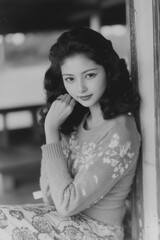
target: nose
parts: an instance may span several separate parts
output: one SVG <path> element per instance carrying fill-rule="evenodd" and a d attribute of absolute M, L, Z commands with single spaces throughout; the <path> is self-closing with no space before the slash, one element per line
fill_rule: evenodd
<path fill-rule="evenodd" d="M 77 89 L 79 93 L 83 93 L 83 92 L 87 91 L 87 87 L 83 79 L 79 79 L 77 82 Z"/>

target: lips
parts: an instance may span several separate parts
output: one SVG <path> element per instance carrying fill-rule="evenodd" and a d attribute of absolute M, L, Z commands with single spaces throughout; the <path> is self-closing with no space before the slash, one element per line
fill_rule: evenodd
<path fill-rule="evenodd" d="M 91 98 L 92 94 L 91 95 L 81 96 L 78 97 L 83 100 L 87 100 Z"/>

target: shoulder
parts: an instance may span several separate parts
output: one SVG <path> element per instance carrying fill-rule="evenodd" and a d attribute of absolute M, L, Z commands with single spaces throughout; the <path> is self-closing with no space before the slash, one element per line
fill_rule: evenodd
<path fill-rule="evenodd" d="M 113 126 L 111 130 L 112 132 L 116 131 L 120 134 L 123 139 L 123 137 L 125 138 L 130 137 L 128 138 L 134 139 L 134 138 L 138 140 L 139 138 L 140 140 L 140 135 L 137 129 L 136 123 L 134 117 L 131 115 L 123 115 L 118 117 L 114 120 L 114 122 Z"/>
<path fill-rule="evenodd" d="M 119 116 L 116 118 L 110 121 L 112 121 L 112 126 L 111 130 L 114 130 L 115 129 L 121 132 L 120 130 L 123 129 L 122 133 L 123 131 L 127 132 L 131 132 L 134 128 L 135 131 L 136 126 L 135 121 L 133 116 L 124 115 L 120 115 L 122 116 Z"/>
<path fill-rule="evenodd" d="M 141 138 L 136 126 L 135 120 L 133 116 L 125 115 L 123 115 L 108 121 L 106 120 L 103 128 L 99 133 L 99 135 L 97 135 L 99 144 L 100 143 L 102 143 L 106 144 L 114 141 L 118 141 L 121 144 L 125 144 L 123 143 L 129 142 L 138 147 L 139 149 Z"/>
<path fill-rule="evenodd" d="M 133 134 L 139 135 L 136 124 L 134 117 L 129 115 L 121 115 L 116 118 L 111 120 L 111 126 L 110 131 L 118 131 L 122 136 L 127 134 L 128 136 L 128 134 L 135 135 Z"/>

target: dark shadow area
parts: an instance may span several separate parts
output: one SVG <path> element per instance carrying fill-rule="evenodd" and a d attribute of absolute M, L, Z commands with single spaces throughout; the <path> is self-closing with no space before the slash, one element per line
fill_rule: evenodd
<path fill-rule="evenodd" d="M 101 15 L 101 25 L 126 24 L 126 17 L 125 0 L 113 0 L 115 1 L 107 0 L 109 1 L 103 0 L 99 1 L 95 0 L 94 1 L 86 0 L 79 1 L 79 0 L 43 0 L 27 0 L 9 0 L 5 1 L 0 1 L 0 34 L 4 34 L 18 32 L 24 32 L 49 31 L 70 28 L 77 26 L 89 26 L 90 18 L 95 12 L 99 11 Z"/>

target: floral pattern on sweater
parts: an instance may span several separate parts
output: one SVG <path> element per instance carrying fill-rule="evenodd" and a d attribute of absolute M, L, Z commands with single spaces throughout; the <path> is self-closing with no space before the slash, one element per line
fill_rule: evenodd
<path fill-rule="evenodd" d="M 121 144 L 120 143 L 120 137 L 117 133 L 113 134 L 107 149 L 104 153 L 104 148 L 100 147 L 97 147 L 96 143 L 92 141 L 87 144 L 85 141 L 82 147 L 78 145 L 78 141 L 75 133 L 70 136 L 69 144 L 71 151 L 71 158 L 74 162 L 73 166 L 75 170 L 80 164 L 79 168 L 79 172 L 83 170 L 83 168 L 88 169 L 90 165 L 94 164 L 94 161 L 98 161 L 100 157 L 104 156 L 103 157 L 103 163 L 109 165 L 114 168 L 113 169 L 113 173 L 111 177 L 116 178 L 124 173 L 125 169 L 127 169 L 132 162 L 132 159 L 135 153 L 131 151 L 131 141 L 126 141 L 125 143 Z M 98 182 L 98 178 L 95 174 L 94 178 L 96 183 Z"/>

